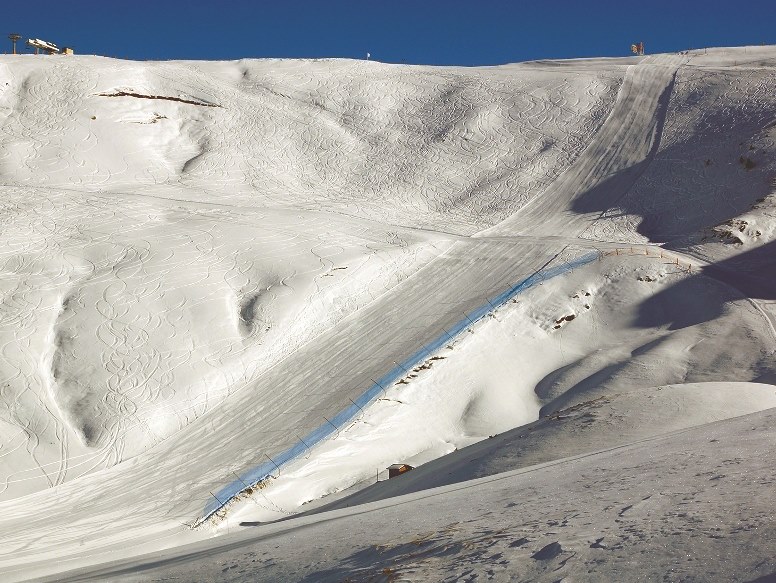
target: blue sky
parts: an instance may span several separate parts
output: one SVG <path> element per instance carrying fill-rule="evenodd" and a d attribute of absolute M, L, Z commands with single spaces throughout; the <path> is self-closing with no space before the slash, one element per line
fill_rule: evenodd
<path fill-rule="evenodd" d="M 601 1 L 412 0 L 295 0 L 279 1 L 187 0 L 63 0 L 13 1 L 3 2 L 2 19 L 7 31 L 75 47 L 76 52 L 136 59 L 234 59 L 252 57 L 336 57 L 363 58 L 368 51 L 375 60 L 400 63 L 483 65 L 546 58 L 626 55 L 632 42 L 644 40 L 647 52 L 667 52 L 707 46 L 738 46 L 748 44 L 776 44 L 776 0 L 720 0 Z M 5 40 L 4 51 L 10 51 L 10 41 Z"/>

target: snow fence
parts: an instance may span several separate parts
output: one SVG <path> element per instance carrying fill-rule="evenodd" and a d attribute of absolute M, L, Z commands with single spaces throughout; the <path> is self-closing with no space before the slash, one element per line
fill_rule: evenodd
<path fill-rule="evenodd" d="M 307 453 L 313 447 L 341 430 L 356 418 L 364 409 L 378 398 L 386 389 L 399 380 L 411 369 L 424 361 L 468 329 L 476 322 L 524 291 L 538 284 L 571 271 L 576 268 L 590 263 L 600 258 L 600 252 L 592 252 L 578 258 L 554 267 L 546 267 L 507 289 L 467 315 L 428 344 L 422 347 L 378 379 L 348 406 L 288 448 L 268 458 L 266 462 L 252 468 L 237 476 L 237 479 L 215 492 L 211 501 L 205 506 L 202 516 L 196 520 L 194 527 L 199 526 L 227 505 L 237 496 L 250 488 L 256 488 L 279 471 L 283 466 Z"/>

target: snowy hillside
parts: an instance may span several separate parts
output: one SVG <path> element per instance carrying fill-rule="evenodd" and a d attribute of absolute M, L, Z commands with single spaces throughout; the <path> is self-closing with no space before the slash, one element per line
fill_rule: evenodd
<path fill-rule="evenodd" d="M 0 56 L 0 495 L 2 580 L 23 580 L 124 559 L 196 541 L 215 545 L 238 526 L 288 517 L 371 485 L 395 461 L 423 467 L 337 503 L 344 507 L 659 437 L 676 449 L 671 432 L 776 407 L 776 48 L 750 47 L 631 58 L 532 62 L 488 68 L 440 68 L 348 61 L 129 62 L 97 57 Z M 248 581 L 308 577 L 289 570 L 246 575 Z M 751 577 L 776 572 L 764 562 Z M 751 496 L 766 496 L 767 486 L 752 486 Z M 341 543 L 341 559 L 358 550 Z"/>

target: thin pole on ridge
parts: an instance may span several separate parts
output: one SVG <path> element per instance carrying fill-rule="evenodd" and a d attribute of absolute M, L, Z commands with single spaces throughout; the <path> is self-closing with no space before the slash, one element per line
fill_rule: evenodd
<path fill-rule="evenodd" d="M 370 379 L 373 383 L 373 384 L 378 386 L 381 388 L 381 392 L 380 395 L 383 396 L 386 394 L 386 389 L 380 384 L 375 381 L 370 377 Z"/>

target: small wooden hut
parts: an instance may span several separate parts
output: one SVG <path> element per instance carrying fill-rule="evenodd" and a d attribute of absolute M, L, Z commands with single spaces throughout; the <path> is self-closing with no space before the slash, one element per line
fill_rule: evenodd
<path fill-rule="evenodd" d="M 389 475 L 389 479 L 396 477 L 415 468 L 407 464 L 397 463 L 393 464 L 387 468 Z"/>

